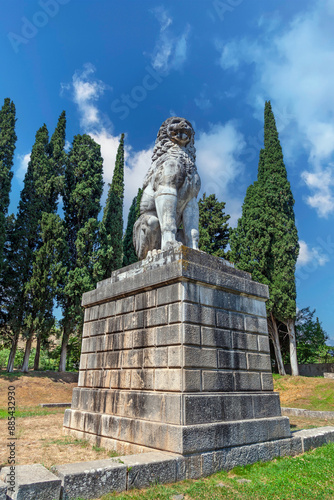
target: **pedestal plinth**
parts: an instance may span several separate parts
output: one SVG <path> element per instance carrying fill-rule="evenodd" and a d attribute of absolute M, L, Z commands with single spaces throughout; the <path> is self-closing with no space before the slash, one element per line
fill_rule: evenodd
<path fill-rule="evenodd" d="M 113 273 L 110 279 L 98 283 L 96 290 L 84 294 L 85 320 L 84 324 L 78 388 L 74 389 L 71 409 L 65 411 L 64 426 L 65 432 L 90 441 L 98 445 L 124 452 L 135 452 L 156 449 L 187 455 L 282 439 L 290 437 L 289 418 L 281 416 L 279 397 L 273 390 L 265 302 L 268 297 L 268 286 L 254 282 L 249 274 L 235 269 L 223 260 L 180 245 L 177 249 L 165 251 Z"/>

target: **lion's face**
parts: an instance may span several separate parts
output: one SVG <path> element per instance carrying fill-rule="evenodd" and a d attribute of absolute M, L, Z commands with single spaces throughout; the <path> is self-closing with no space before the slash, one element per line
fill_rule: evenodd
<path fill-rule="evenodd" d="M 182 147 L 185 147 L 190 141 L 193 133 L 193 129 L 190 123 L 186 119 L 175 117 L 167 120 L 167 135 L 172 142 L 177 144 Z"/>

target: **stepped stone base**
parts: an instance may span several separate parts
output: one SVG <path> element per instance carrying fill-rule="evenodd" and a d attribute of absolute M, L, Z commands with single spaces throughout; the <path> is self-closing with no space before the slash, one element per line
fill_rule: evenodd
<path fill-rule="evenodd" d="M 251 280 L 250 274 L 235 269 L 224 260 L 182 246 L 163 252 L 159 252 L 147 259 L 112 273 L 111 278 L 99 283 L 96 290 L 84 294 L 85 317 L 78 387 L 74 390 L 71 409 L 65 411 L 64 432 L 89 440 L 95 444 L 123 452 L 141 452 L 155 449 L 188 455 L 289 438 L 290 434 L 288 417 L 282 417 L 278 394 L 274 393 L 268 339 L 265 302 L 268 297 L 268 288 Z"/>

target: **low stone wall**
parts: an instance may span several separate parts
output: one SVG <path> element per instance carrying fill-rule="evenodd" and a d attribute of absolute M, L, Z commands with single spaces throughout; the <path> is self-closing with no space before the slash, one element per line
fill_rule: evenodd
<path fill-rule="evenodd" d="M 281 407 L 282 415 L 287 416 L 300 416 L 308 418 L 330 419 L 334 419 L 334 411 L 318 411 L 308 410 L 296 408 L 293 408 Z"/>
<path fill-rule="evenodd" d="M 295 456 L 312 449 L 334 441 L 334 427 L 327 427 L 311 429 L 294 432 L 290 438 L 270 441 L 242 446 L 226 448 L 219 450 L 187 456 L 158 451 L 110 459 L 54 466 L 51 472 L 39 464 L 16 466 L 14 470 L 9 467 L 2 468 L 0 472 L 0 500 L 12 500 L 16 499 L 33 500 L 69 500 L 78 497 L 88 499 L 93 499 L 107 493 L 118 492 L 135 488 L 144 488 L 155 482 L 170 483 L 187 479 L 195 479 L 209 475 L 221 470 L 229 470 L 237 466 L 242 466 L 260 461 L 269 461 L 276 457 Z"/>
<path fill-rule="evenodd" d="M 313 363 L 315 364 L 299 364 L 299 375 L 309 377 L 319 377 L 324 376 L 325 372 L 334 374 L 334 363 L 317 363 L 319 364 Z M 286 364 L 285 367 L 286 373 L 291 376 L 291 368 L 290 364 Z"/>

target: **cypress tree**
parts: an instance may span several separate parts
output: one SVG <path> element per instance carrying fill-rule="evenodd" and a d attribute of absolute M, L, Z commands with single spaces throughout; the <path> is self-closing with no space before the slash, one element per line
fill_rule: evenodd
<path fill-rule="evenodd" d="M 67 257 L 64 263 L 66 278 L 62 284 L 59 294 L 59 302 L 63 311 L 62 327 L 63 331 L 59 371 L 65 371 L 68 340 L 71 333 L 79 335 L 83 317 L 81 305 L 82 293 L 91 289 L 93 284 L 92 277 L 94 260 L 93 256 L 97 245 L 98 226 L 97 219 L 100 209 L 100 200 L 103 188 L 103 160 L 101 156 L 100 147 L 88 134 L 75 136 L 66 162 L 64 180 L 64 207 L 67 250 Z"/>
<path fill-rule="evenodd" d="M 231 258 L 237 263 L 237 267 L 252 273 L 254 279 L 269 286 L 270 297 L 267 307 L 269 332 L 272 338 L 279 370 L 281 374 L 285 373 L 279 341 L 278 321 L 284 323 L 287 327 L 290 339 L 290 355 L 293 375 L 298 374 L 294 328 L 296 308 L 295 266 L 299 251 L 298 238 L 293 209 L 294 202 L 283 159 L 283 155 L 270 102 L 265 103 L 264 148 L 260 153 L 257 181 L 248 188 L 242 211 L 242 216 L 239 220 L 237 227 L 233 230 L 231 238 Z"/>
<path fill-rule="evenodd" d="M 100 279 L 106 279 L 110 276 L 112 271 L 122 267 L 123 255 L 123 210 L 124 188 L 124 133 L 121 136 L 116 158 L 112 181 L 109 185 L 109 189 L 106 204 L 103 213 L 103 217 L 99 227 L 99 248 L 96 257 L 95 274 Z"/>
<path fill-rule="evenodd" d="M 229 237 L 229 232 L 228 221 L 231 217 L 225 214 L 225 202 L 219 202 L 214 194 L 207 196 L 205 192 L 199 202 L 199 249 L 217 257 L 226 258 L 225 249 L 228 243 Z"/>
<path fill-rule="evenodd" d="M 3 264 L 3 250 L 5 242 L 6 217 L 10 200 L 9 196 L 11 188 L 11 182 L 13 174 L 12 169 L 16 140 L 17 138 L 15 132 L 16 112 L 14 103 L 8 98 L 6 98 L 0 112 L 0 274 Z"/>
<path fill-rule="evenodd" d="M 134 198 L 130 207 L 129 212 L 126 231 L 124 236 L 123 243 L 123 266 L 129 265 L 138 261 L 138 257 L 137 257 L 133 243 L 133 227 L 140 214 L 140 202 L 142 195 L 143 190 L 140 187 L 137 194 Z"/>
<path fill-rule="evenodd" d="M 48 196 L 50 185 L 50 168 L 48 156 L 48 131 L 44 124 L 37 132 L 24 182 L 24 186 L 20 198 L 18 210 L 13 229 L 10 234 L 9 248 L 7 254 L 6 271 L 4 279 L 8 285 L 8 291 L 11 295 L 9 301 L 9 322 L 13 335 L 12 351 L 9 358 L 7 370 L 12 372 L 18 338 L 21 333 L 28 339 L 23 369 L 27 369 L 27 359 L 32 339 L 32 330 L 29 325 L 28 316 L 33 313 L 33 297 L 25 294 L 25 287 L 31 278 L 34 259 L 34 253 L 38 247 L 40 229 L 39 225 L 42 212 L 50 207 L 50 202 Z"/>
<path fill-rule="evenodd" d="M 263 174 L 263 181 L 261 176 L 262 192 L 268 208 L 268 230 L 271 240 L 270 279 L 271 284 L 270 291 L 270 297 L 268 307 L 272 310 L 274 317 L 285 324 L 288 330 L 290 345 L 290 359 L 292 375 L 298 375 L 298 369 L 295 328 L 296 308 L 296 296 L 295 271 L 299 250 L 298 237 L 294 213 L 294 200 L 283 159 L 283 155 L 279 139 L 274 116 L 270 102 L 265 103 L 265 131 L 264 135 L 265 155 Z"/>

